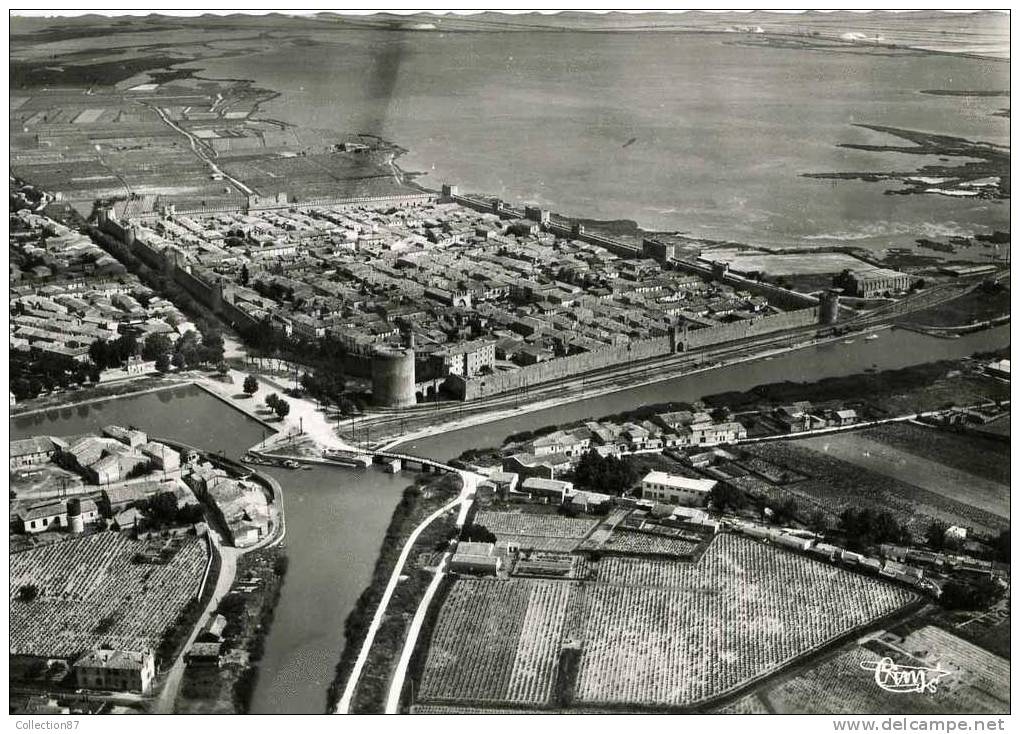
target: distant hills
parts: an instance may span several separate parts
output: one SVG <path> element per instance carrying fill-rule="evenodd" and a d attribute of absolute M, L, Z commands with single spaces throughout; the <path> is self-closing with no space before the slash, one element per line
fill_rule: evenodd
<path fill-rule="evenodd" d="M 836 39 L 849 35 L 881 39 L 898 45 L 975 53 L 996 49 L 992 55 L 1009 56 L 1009 15 L 1003 12 L 983 11 L 956 13 L 934 11 L 898 12 L 811 11 L 800 13 L 758 11 L 743 12 L 716 12 L 696 11 L 677 13 L 657 11 L 635 13 L 566 11 L 553 13 L 448 12 L 444 13 L 418 12 L 406 15 L 389 12 L 361 15 L 326 12 L 307 14 L 206 14 L 194 16 L 143 15 L 110 17 L 98 14 L 43 17 L 11 16 L 10 31 L 15 40 L 36 32 L 105 25 L 116 31 L 151 29 L 153 25 L 172 27 L 240 28 L 271 27 L 282 30 L 318 29 L 332 27 L 431 32 L 691 32 L 733 31 L 820 36 Z"/>

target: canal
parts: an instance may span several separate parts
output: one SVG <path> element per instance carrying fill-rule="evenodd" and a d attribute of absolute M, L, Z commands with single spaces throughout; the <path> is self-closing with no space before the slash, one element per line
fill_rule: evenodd
<path fill-rule="evenodd" d="M 310 471 L 269 470 L 284 486 L 289 570 L 266 645 L 252 707 L 252 713 L 320 713 L 325 710 L 326 692 L 343 648 L 343 625 L 358 596 L 369 581 L 385 529 L 402 490 L 411 478 L 375 470 L 359 471 L 318 466 Z M 872 342 L 857 336 L 852 344 L 832 343 L 779 355 L 766 361 L 734 365 L 419 440 L 400 446 L 401 450 L 438 459 L 451 459 L 469 448 L 499 445 L 510 433 L 591 416 L 601 416 L 653 402 L 692 401 L 709 394 L 785 380 L 806 381 L 861 372 L 869 368 L 890 369 L 1001 348 L 1010 345 L 1008 325 L 953 340 L 943 340 L 904 331 L 884 331 Z M 263 426 L 197 388 L 188 386 L 11 419 L 11 438 L 42 434 L 63 436 L 98 431 L 106 424 L 136 425 L 154 436 L 169 438 L 237 458 L 263 437 Z"/>
<path fill-rule="evenodd" d="M 642 405 L 672 401 L 693 402 L 705 396 L 730 391 L 744 391 L 759 385 L 786 381 L 805 382 L 860 373 L 870 368 L 887 370 L 946 359 L 954 359 L 1010 346 L 1009 324 L 967 335 L 957 339 L 940 339 L 905 330 L 889 329 L 877 332 L 879 338 L 869 341 L 858 335 L 848 344 L 838 341 L 780 354 L 769 359 L 737 364 L 676 378 L 472 427 L 414 440 L 398 446 L 393 450 L 444 460 L 454 459 L 468 449 L 500 446 L 508 435 L 545 426 L 613 414 Z"/>
<path fill-rule="evenodd" d="M 287 532 L 285 546 L 290 563 L 263 656 L 252 702 L 252 713 L 324 713 L 327 693 L 343 647 L 343 626 L 359 595 L 369 582 L 383 536 L 403 488 L 411 482 L 410 476 L 384 474 L 379 468 L 361 471 L 317 466 L 309 471 L 267 470 L 283 485 Z M 11 419 L 12 439 L 41 434 L 66 436 L 98 431 L 107 424 L 134 425 L 152 435 L 175 440 L 237 458 L 263 438 L 263 426 L 194 386 L 182 387 Z"/>

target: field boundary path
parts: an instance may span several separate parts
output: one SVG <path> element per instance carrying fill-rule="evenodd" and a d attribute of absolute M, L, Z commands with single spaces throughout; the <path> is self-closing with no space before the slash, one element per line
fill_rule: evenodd
<path fill-rule="evenodd" d="M 343 692 L 334 713 L 339 714 L 349 713 L 354 694 L 363 668 L 366 662 L 376 634 L 380 627 L 391 597 L 400 579 L 405 564 L 418 537 L 430 524 L 456 507 L 469 503 L 475 489 L 479 476 L 469 472 L 455 470 L 462 478 L 464 485 L 458 497 L 441 507 L 426 518 L 413 530 L 405 542 L 372 620 Z M 462 511 L 458 519 L 466 514 Z"/>
<path fill-rule="evenodd" d="M 437 566 L 433 577 L 416 611 L 406 637 L 403 648 L 391 681 L 384 713 L 389 714 L 399 713 L 400 700 L 408 667 L 415 648 L 424 621 L 433 598 L 445 574 L 445 568 L 451 554 L 447 551 Z"/>
<path fill-rule="evenodd" d="M 236 574 L 237 550 L 231 547 L 225 547 L 214 530 L 210 527 L 209 534 L 213 551 L 220 555 L 221 563 L 214 590 L 209 601 L 192 630 L 185 644 L 168 672 L 167 677 L 155 701 L 153 714 L 174 714 L 174 708 L 183 676 L 185 664 L 185 654 L 192 646 L 199 635 L 205 628 L 218 605 L 232 585 Z"/>

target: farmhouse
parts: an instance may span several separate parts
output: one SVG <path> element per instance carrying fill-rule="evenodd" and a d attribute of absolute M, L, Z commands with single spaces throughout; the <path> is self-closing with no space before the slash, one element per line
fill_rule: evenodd
<path fill-rule="evenodd" d="M 57 448 L 52 439 L 46 436 L 34 437 L 10 442 L 10 472 L 26 466 L 33 466 L 47 463 L 55 453 Z"/>
<path fill-rule="evenodd" d="M 642 498 L 664 503 L 691 505 L 704 505 L 707 501 L 710 493 L 716 484 L 715 480 L 695 479 L 666 473 L 659 471 L 650 471 L 642 480 Z"/>
<path fill-rule="evenodd" d="M 30 507 L 24 514 L 18 514 L 24 533 L 37 533 L 66 527 L 68 522 L 66 505 L 61 501 L 54 501 Z"/>
<path fill-rule="evenodd" d="M 563 501 L 573 490 L 573 483 L 562 481 L 537 477 L 529 477 L 522 482 L 521 486 L 521 491 L 533 497 L 545 497 L 554 499 L 559 502 Z"/>
<path fill-rule="evenodd" d="M 186 665 L 190 667 L 207 667 L 212 668 L 219 667 L 221 647 L 221 643 L 216 641 L 195 642 L 185 656 Z"/>
<path fill-rule="evenodd" d="M 519 481 L 519 475 L 511 472 L 498 471 L 493 473 L 489 476 L 489 480 L 493 485 L 498 493 L 504 498 L 516 489 Z"/>
<path fill-rule="evenodd" d="M 73 665 L 78 686 L 85 689 L 107 691 L 128 691 L 146 694 L 150 691 L 155 672 L 153 655 L 149 652 L 144 652 L 104 649 L 97 649 L 86 654 Z"/>
<path fill-rule="evenodd" d="M 458 544 L 457 549 L 450 562 L 450 567 L 452 571 L 492 573 L 497 573 L 502 566 L 502 558 L 494 552 L 494 544 L 490 543 L 470 542 L 462 542 Z"/>
<path fill-rule="evenodd" d="M 104 436 L 117 440 L 133 448 L 141 446 L 147 442 L 147 436 L 144 432 L 134 429 L 129 429 L 114 425 L 107 425 L 102 430 Z"/>
<path fill-rule="evenodd" d="M 735 422 L 714 423 L 710 422 L 703 422 L 693 424 L 680 430 L 681 437 L 689 435 L 691 445 L 710 445 L 726 443 L 732 443 L 747 437 L 747 430 L 742 424 Z"/>
<path fill-rule="evenodd" d="M 148 456 L 154 468 L 167 472 L 179 470 L 180 466 L 180 457 L 179 453 L 164 444 L 152 441 L 150 441 L 141 445 L 140 449 L 144 455 Z"/>

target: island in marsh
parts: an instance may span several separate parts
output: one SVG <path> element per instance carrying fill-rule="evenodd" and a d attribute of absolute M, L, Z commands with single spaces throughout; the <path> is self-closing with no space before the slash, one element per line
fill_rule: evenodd
<path fill-rule="evenodd" d="M 945 163 L 924 166 L 914 171 L 804 173 L 804 177 L 836 180 L 897 181 L 903 184 L 903 188 L 887 190 L 886 194 L 936 194 L 958 197 L 973 197 L 989 199 L 1010 199 L 1010 152 L 1008 148 L 990 143 L 972 141 L 958 137 L 878 125 L 858 124 L 857 127 L 891 135 L 910 142 L 913 145 L 884 145 L 849 143 L 841 143 L 838 147 L 871 152 L 888 152 L 940 157 Z M 953 163 L 952 158 L 963 159 Z"/>

